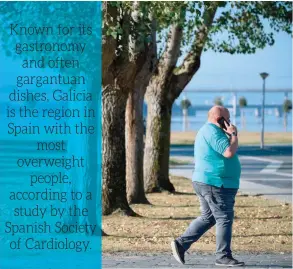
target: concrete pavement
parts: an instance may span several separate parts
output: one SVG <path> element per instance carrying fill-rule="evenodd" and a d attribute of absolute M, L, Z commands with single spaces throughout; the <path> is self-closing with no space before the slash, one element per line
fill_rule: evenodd
<path fill-rule="evenodd" d="M 132 253 L 126 252 L 128 253 L 103 254 L 103 268 L 220 268 L 214 265 L 215 261 L 215 256 L 211 254 L 204 254 L 194 253 L 190 255 L 186 255 L 186 264 L 184 265 L 179 264 L 173 257 L 171 254 L 146 254 L 142 255 L 137 253 Z M 246 263 L 246 266 L 237 268 L 292 268 L 292 254 L 252 254 L 246 253 L 235 255 L 235 258 Z"/>

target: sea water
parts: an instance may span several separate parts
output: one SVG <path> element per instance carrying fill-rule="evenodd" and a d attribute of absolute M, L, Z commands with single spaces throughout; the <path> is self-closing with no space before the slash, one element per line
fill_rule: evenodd
<path fill-rule="evenodd" d="M 172 114 L 171 129 L 173 131 L 183 131 L 183 121 L 182 110 L 180 107 L 180 103 L 183 97 L 189 99 L 192 105 L 188 112 L 188 123 L 187 130 L 192 131 L 198 130 L 207 120 L 207 116 L 208 108 L 213 105 L 214 99 L 217 97 L 221 97 L 224 105 L 231 107 L 233 97 L 231 93 L 211 92 L 206 93 L 202 92 L 197 93 L 195 92 L 183 92 L 173 106 Z M 255 108 L 250 108 L 249 105 L 257 106 L 261 112 L 262 94 L 259 90 L 259 92 L 237 92 L 237 99 L 238 113 L 236 117 L 236 124 L 239 130 L 243 130 L 253 132 L 257 132 L 261 130 L 261 114 L 256 117 Z M 285 98 L 287 98 L 292 101 L 292 93 L 285 94 L 284 92 L 267 92 L 265 96 L 265 104 L 272 106 L 276 105 L 281 113 L 278 116 L 274 108 L 265 108 L 265 132 L 285 132 L 284 124 L 283 105 Z M 239 108 L 239 97 L 245 97 L 247 101 L 247 108 L 243 109 L 245 122 L 244 125 Z M 287 132 L 292 132 L 292 112 L 287 114 Z M 195 107 L 205 105 L 207 105 L 207 111 L 197 111 Z M 233 112 L 230 108 L 231 120 L 233 123 Z"/>

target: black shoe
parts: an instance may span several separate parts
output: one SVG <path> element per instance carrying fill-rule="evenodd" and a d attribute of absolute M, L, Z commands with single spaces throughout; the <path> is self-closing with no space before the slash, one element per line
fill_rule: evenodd
<path fill-rule="evenodd" d="M 220 266 L 231 267 L 244 266 L 245 264 L 244 262 L 240 262 L 232 257 L 233 256 L 229 257 L 226 256 L 220 259 L 217 259 L 215 265 Z"/>
<path fill-rule="evenodd" d="M 174 257 L 179 263 L 184 264 L 185 264 L 184 255 L 185 251 L 181 245 L 175 240 L 174 239 L 171 243 L 172 252 Z"/>

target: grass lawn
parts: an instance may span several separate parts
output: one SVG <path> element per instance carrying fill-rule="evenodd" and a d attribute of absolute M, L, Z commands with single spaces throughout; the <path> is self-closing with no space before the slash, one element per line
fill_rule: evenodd
<path fill-rule="evenodd" d="M 292 133 L 290 132 L 275 132 L 271 133 L 267 132 L 265 134 L 265 144 L 292 144 Z M 196 132 L 172 132 L 171 135 L 171 144 L 185 144 L 183 145 L 193 144 L 196 134 Z M 239 141 L 240 145 L 256 145 L 260 143 L 260 133 L 254 132 L 239 132 Z"/>
<path fill-rule="evenodd" d="M 103 229 L 109 236 L 103 237 L 103 252 L 109 252 L 126 251 L 155 253 L 160 252 L 170 252 L 170 241 L 174 238 L 183 233 L 191 221 L 200 214 L 199 203 L 193 192 L 191 181 L 187 179 L 178 177 L 170 177 L 178 193 L 176 194 L 161 193 L 149 194 L 147 197 L 152 205 L 133 205 L 132 208 L 143 217 L 128 217 L 117 214 L 103 217 Z M 272 200 L 268 200 L 257 196 L 247 196 L 239 194 L 236 199 L 235 212 L 235 219 L 233 229 L 233 234 L 232 251 L 239 251 L 289 253 L 292 251 L 292 205 L 287 203 L 283 203 Z M 201 252 L 202 251 L 215 252 L 215 228 L 213 228 L 191 247 L 191 251 Z"/>

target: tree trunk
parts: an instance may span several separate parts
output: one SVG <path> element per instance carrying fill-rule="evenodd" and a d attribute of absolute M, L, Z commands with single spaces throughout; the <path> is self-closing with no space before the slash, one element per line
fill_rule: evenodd
<path fill-rule="evenodd" d="M 126 112 L 126 147 L 127 151 L 126 158 L 126 170 L 127 194 L 128 202 L 133 203 L 150 204 L 145 195 L 144 186 L 143 165 L 144 145 L 145 125 L 143 117 L 143 110 L 144 96 L 156 63 L 157 61 L 156 32 L 156 21 L 152 20 L 151 26 L 152 30 L 151 35 L 151 41 L 145 55 L 146 59 L 140 71 L 136 76 L 133 91 L 130 92 L 127 103 Z"/>
<path fill-rule="evenodd" d="M 133 91 L 130 92 L 128 97 L 126 111 L 126 147 L 127 151 L 126 158 L 126 168 L 127 190 L 127 196 L 129 203 L 135 203 L 150 204 L 145 195 L 144 186 L 143 166 L 144 146 L 144 137 L 145 129 L 143 117 L 143 105 L 145 92 L 153 70 L 154 62 L 156 59 L 155 34 L 153 32 L 154 38 L 153 36 L 154 45 L 151 45 L 144 64 L 141 70 L 136 77 Z"/>
<path fill-rule="evenodd" d="M 144 192 L 143 175 L 143 161 L 144 143 L 143 139 L 144 133 L 143 110 L 143 106 L 144 88 L 138 85 L 136 85 L 134 90 L 130 92 L 128 97 L 126 111 L 126 149 L 127 153 L 126 158 L 126 171 L 127 193 L 128 202 L 135 204 L 149 204 Z"/>
<path fill-rule="evenodd" d="M 120 24 L 123 34 L 115 38 L 109 35 L 103 35 L 102 43 L 103 47 L 102 85 L 104 86 L 102 95 L 103 101 L 103 121 L 102 125 L 103 139 L 103 215 L 110 214 L 116 210 L 120 210 L 127 215 L 138 216 L 130 208 L 127 200 L 126 191 L 126 169 L 125 134 L 125 113 L 127 98 L 130 92 L 134 90 L 135 78 L 140 71 L 147 59 L 148 49 L 146 45 L 144 33 L 140 32 L 140 25 L 145 24 L 145 18 L 140 11 L 141 3 L 135 0 L 132 4 L 133 8 L 131 12 L 125 11 L 116 5 L 108 4 L 104 4 L 104 19 L 107 23 L 103 29 L 104 33 Z M 141 33 L 139 35 L 132 33 Z"/>
<path fill-rule="evenodd" d="M 169 171 L 169 163 L 171 116 L 172 105 L 200 67 L 200 58 L 215 16 L 218 5 L 217 1 L 212 3 L 205 7 L 203 18 L 203 22 L 199 25 L 195 35 L 196 37 L 181 65 L 177 66 L 177 63 L 180 56 L 180 46 L 183 35 L 183 29 L 180 23 L 173 25 L 170 29 L 164 52 L 163 52 L 155 69 L 154 75 L 151 79 L 150 83 L 148 87 L 146 96 L 148 104 L 147 130 L 144 162 L 144 175 L 145 191 L 148 192 L 158 191 L 164 189 L 175 192 L 174 187 L 169 180 L 168 169 Z M 186 10 L 182 9 L 181 17 L 186 18 Z"/>
<path fill-rule="evenodd" d="M 102 120 L 102 136 L 103 140 L 102 147 L 103 156 L 102 171 L 103 185 L 102 194 L 103 202 L 102 211 L 103 215 L 108 215 L 117 210 L 129 216 L 134 216 L 135 214 L 129 206 L 126 195 L 126 182 L 125 173 L 126 168 L 125 145 L 125 112 L 127 97 L 127 93 L 122 91 L 121 89 L 116 89 L 114 85 L 108 85 L 103 89 L 102 98 L 103 107 Z"/>
<path fill-rule="evenodd" d="M 144 177 L 145 193 L 158 192 L 162 190 L 166 190 L 172 192 L 176 191 L 169 179 L 169 168 L 170 138 L 171 112 L 172 104 L 166 100 L 168 98 L 159 98 L 154 94 L 150 94 L 148 100 L 147 128 L 145 149 L 144 162 Z"/>

